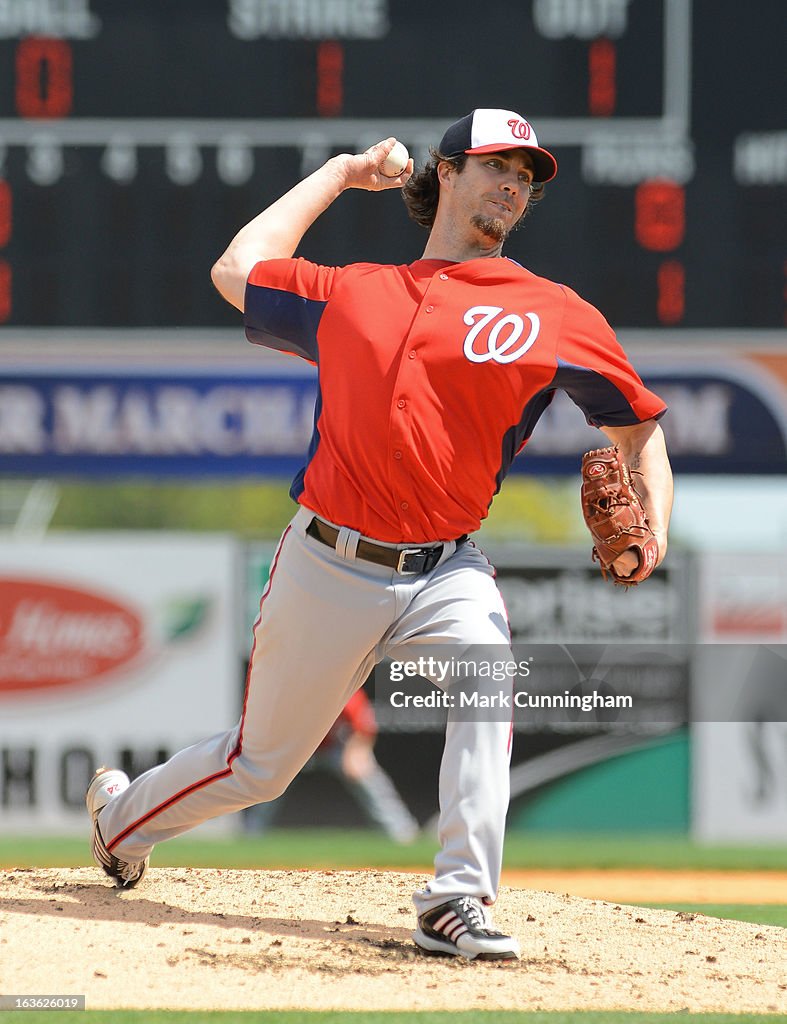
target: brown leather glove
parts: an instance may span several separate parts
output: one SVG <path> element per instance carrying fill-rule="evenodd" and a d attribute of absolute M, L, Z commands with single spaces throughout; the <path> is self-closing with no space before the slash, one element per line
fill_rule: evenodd
<path fill-rule="evenodd" d="M 648 577 L 656 566 L 659 551 L 657 540 L 649 525 L 645 509 L 633 483 L 629 467 L 622 461 L 618 446 L 587 452 L 583 457 L 581 498 L 583 515 L 594 542 L 592 557 L 600 563 L 602 574 L 606 580 L 609 575 L 614 583 L 627 587 L 636 585 Z M 626 551 L 631 551 L 638 557 L 638 565 L 629 576 L 621 576 L 612 564 Z"/>

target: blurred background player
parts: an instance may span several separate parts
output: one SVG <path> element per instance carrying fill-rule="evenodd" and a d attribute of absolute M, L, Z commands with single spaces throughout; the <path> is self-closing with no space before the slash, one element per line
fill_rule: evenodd
<path fill-rule="evenodd" d="M 408 809 L 390 777 L 376 759 L 374 749 L 378 728 L 373 708 L 365 692 L 362 688 L 352 696 L 302 772 L 326 771 L 338 778 L 362 809 L 369 822 L 381 829 L 396 843 L 408 844 L 414 841 L 419 832 L 418 822 Z M 287 792 L 275 800 L 255 805 L 244 812 L 245 828 L 250 832 L 261 832 L 273 826 L 287 801 Z"/>

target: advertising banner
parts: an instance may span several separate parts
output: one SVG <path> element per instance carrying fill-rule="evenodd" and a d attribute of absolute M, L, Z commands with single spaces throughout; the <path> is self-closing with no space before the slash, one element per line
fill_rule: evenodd
<path fill-rule="evenodd" d="M 246 377 L 228 374 L 192 375 L 129 374 L 119 372 L 66 377 L 46 376 L 20 377 L 0 375 L 0 473 L 45 476 L 76 475 L 84 476 L 131 475 L 175 477 L 212 476 L 292 476 L 302 464 L 312 431 L 316 385 L 310 377 Z"/>
<path fill-rule="evenodd" d="M 701 556 L 699 578 L 699 624 L 705 648 L 694 669 L 694 699 L 698 714 L 692 733 L 693 832 L 698 839 L 710 841 L 784 841 L 787 837 L 787 656 L 787 555 L 779 551 L 766 554 L 707 553 Z M 720 671 L 719 660 L 727 651 L 732 670 Z"/>
<path fill-rule="evenodd" d="M 120 767 L 133 776 L 166 759 L 187 744 L 232 726 L 239 715 L 240 692 L 236 643 L 237 563 L 235 542 L 226 536 L 114 534 L 52 535 L 39 542 L 0 541 L 0 829 L 5 834 L 87 832 L 83 795 L 94 768 L 101 764 Z"/>
<path fill-rule="evenodd" d="M 163 360 L 161 355 L 109 360 L 101 367 L 94 354 L 27 363 L 4 358 L 0 347 L 0 473 L 21 476 L 262 476 L 291 477 L 303 466 L 312 434 L 318 390 L 317 371 L 304 361 L 288 357 L 202 357 Z M 655 355 L 651 349 L 634 360 L 646 383 L 665 400 L 670 410 L 662 421 L 674 469 L 679 473 L 787 474 L 787 352 L 748 350 L 741 346 L 708 356 L 670 346 Z M 561 474 L 578 472 L 580 453 L 599 446 L 603 439 L 566 395 L 556 392 L 521 456 L 513 462 L 512 473 Z"/>

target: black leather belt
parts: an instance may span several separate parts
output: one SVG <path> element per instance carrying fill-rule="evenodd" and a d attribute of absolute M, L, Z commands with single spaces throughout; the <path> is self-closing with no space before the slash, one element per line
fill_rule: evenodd
<path fill-rule="evenodd" d="M 394 569 L 401 574 L 423 574 L 435 568 L 443 554 L 444 544 L 426 547 L 415 547 L 399 548 L 383 546 L 360 538 L 356 552 L 357 558 Z M 313 518 L 306 530 L 307 535 L 335 549 L 340 531 L 317 518 Z M 466 534 L 456 540 L 457 548 L 467 540 Z"/>

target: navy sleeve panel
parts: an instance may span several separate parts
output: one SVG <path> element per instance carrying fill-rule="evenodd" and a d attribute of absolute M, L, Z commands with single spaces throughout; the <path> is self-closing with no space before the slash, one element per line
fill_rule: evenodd
<path fill-rule="evenodd" d="M 316 453 L 321 439 L 318 425 L 322 410 L 322 394 L 318 381 L 318 389 L 316 398 L 313 422 L 313 431 L 305 464 L 298 472 L 293 479 L 289 492 L 290 497 L 297 503 L 305 488 L 305 476 L 310 464 Z"/>
<path fill-rule="evenodd" d="M 318 362 L 317 330 L 327 302 L 306 298 L 291 292 L 250 283 L 246 285 L 244 320 L 246 337 L 250 343 L 297 355 L 314 363 Z"/>
<path fill-rule="evenodd" d="M 525 405 L 522 416 L 519 422 L 507 430 L 503 437 L 501 449 L 501 466 L 496 478 L 496 487 L 495 494 L 499 491 L 515 457 L 530 437 L 539 419 L 554 398 L 555 390 L 554 384 L 550 384 L 547 388 L 543 388 L 532 397 Z"/>
<path fill-rule="evenodd" d="M 593 426 L 630 426 L 642 422 L 623 393 L 610 379 L 599 372 L 586 367 L 569 364 L 559 359 L 556 373 L 553 379 L 553 386 L 562 389 L 583 412 L 588 423 Z M 667 410 L 663 407 L 653 418 L 658 419 Z"/>

